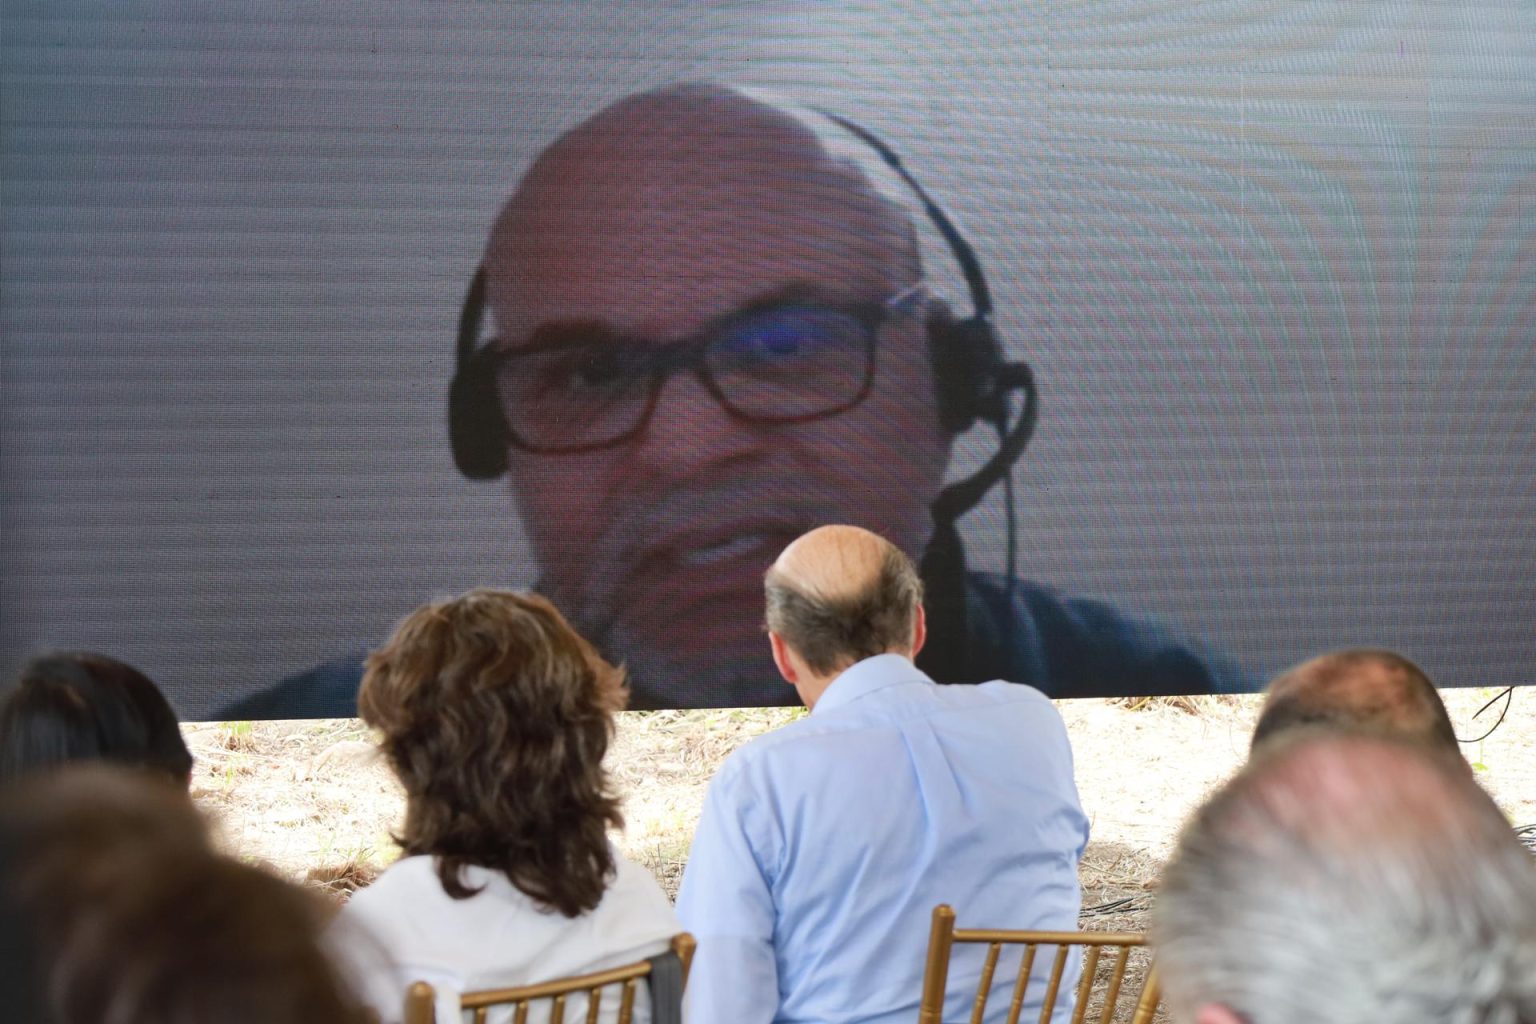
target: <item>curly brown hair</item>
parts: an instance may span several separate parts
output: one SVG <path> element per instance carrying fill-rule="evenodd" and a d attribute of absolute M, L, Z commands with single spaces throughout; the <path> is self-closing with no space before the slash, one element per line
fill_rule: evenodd
<path fill-rule="evenodd" d="M 623 823 L 602 762 L 613 733 L 613 715 L 627 700 L 623 671 L 606 663 L 547 600 L 537 595 L 480 589 L 418 608 L 399 624 L 385 646 L 369 655 L 357 702 L 362 719 L 380 732 L 380 745 L 407 794 L 406 818 L 399 840 L 407 854 L 434 856 L 442 888 L 456 900 L 478 892 L 464 882 L 461 870 L 470 865 L 501 871 L 525 895 L 572 918 L 595 908 L 616 868 L 606 831 Z"/>

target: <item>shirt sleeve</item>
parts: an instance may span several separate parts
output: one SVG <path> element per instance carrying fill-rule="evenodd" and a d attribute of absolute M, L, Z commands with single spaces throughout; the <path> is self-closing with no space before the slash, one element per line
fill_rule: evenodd
<path fill-rule="evenodd" d="M 775 917 L 761 828 L 754 829 L 752 820 L 762 806 L 748 797 L 740 773 L 722 773 L 710 786 L 680 887 L 677 910 L 682 925 L 695 936 L 697 947 L 685 994 L 689 1024 L 771 1024 L 781 1000 L 773 942 Z"/>

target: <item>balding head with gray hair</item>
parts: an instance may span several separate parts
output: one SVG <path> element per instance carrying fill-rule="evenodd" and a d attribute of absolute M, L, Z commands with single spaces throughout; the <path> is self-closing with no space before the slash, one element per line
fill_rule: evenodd
<path fill-rule="evenodd" d="M 1452 758 L 1396 738 L 1314 729 L 1270 744 L 1193 816 L 1163 877 L 1152 931 L 1174 1019 L 1202 1024 L 1316 1022 L 1320 1024 L 1523 1024 L 1536 1020 L 1536 864 L 1517 840 L 1503 814 Z"/>
<path fill-rule="evenodd" d="M 765 576 L 766 624 L 781 673 L 797 687 L 809 707 L 836 675 L 859 661 L 889 652 L 913 658 L 925 640 L 921 580 L 911 560 L 889 541 L 868 530 L 848 525 L 829 525 L 805 533 L 785 549 Z"/>

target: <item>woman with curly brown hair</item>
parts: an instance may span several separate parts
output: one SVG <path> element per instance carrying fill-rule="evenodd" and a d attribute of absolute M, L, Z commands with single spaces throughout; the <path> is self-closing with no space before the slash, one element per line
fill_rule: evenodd
<path fill-rule="evenodd" d="M 422 607 L 402 620 L 384 647 L 369 656 L 357 704 L 406 793 L 406 815 L 399 839 L 405 855 L 346 905 L 337 924 L 343 946 L 348 928 L 362 928 L 390 955 L 390 966 L 359 964 L 359 982 L 385 1022 L 398 1020 L 408 984 L 423 979 L 439 989 L 438 1021 L 458 1021 L 458 992 L 530 983 L 614 966 L 664 952 L 679 927 L 668 901 L 652 876 L 617 853 L 607 835 L 623 823 L 602 762 L 626 694 L 622 671 L 606 664 L 548 601 L 538 596 L 482 589 Z"/>

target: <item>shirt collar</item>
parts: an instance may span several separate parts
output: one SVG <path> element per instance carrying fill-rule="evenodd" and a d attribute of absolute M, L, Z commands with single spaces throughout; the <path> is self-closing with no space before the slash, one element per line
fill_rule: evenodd
<path fill-rule="evenodd" d="M 815 714 L 841 707 L 878 690 L 914 682 L 931 683 L 930 679 L 916 667 L 910 659 L 898 654 L 881 654 L 856 663 L 835 678 L 817 701 L 811 713 Z"/>

